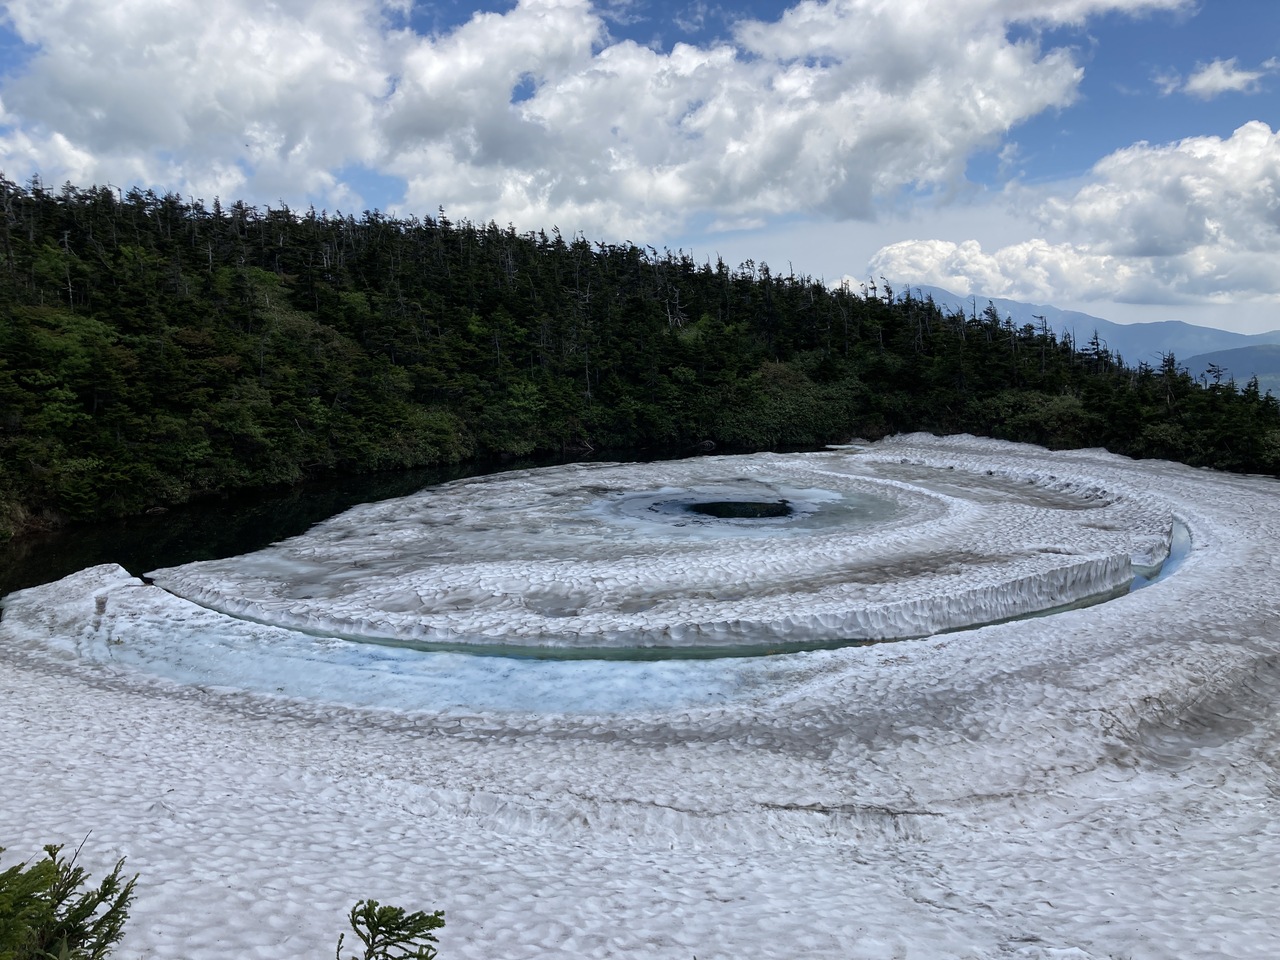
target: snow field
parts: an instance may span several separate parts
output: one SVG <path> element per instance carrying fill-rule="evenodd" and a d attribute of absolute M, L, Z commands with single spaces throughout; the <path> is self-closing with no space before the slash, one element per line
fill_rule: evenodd
<path fill-rule="evenodd" d="M 98 874 L 121 855 L 143 877 L 120 957 L 328 957 L 351 903 L 362 896 L 448 912 L 440 950 L 446 960 L 571 957 L 742 958 L 1262 958 L 1280 955 L 1280 657 L 1276 482 L 1082 452 L 1058 453 L 967 438 L 900 437 L 857 454 L 895 465 L 912 488 L 960 486 L 965 504 L 1003 497 L 1020 483 L 1037 497 L 1118 497 L 1141 508 L 1126 532 L 1140 566 L 1168 535 L 1140 518 L 1180 518 L 1195 547 L 1174 576 L 1100 606 L 910 641 L 755 659 L 636 663 L 520 661 L 378 648 L 228 620 L 105 567 L 7 598 L 0 634 L 0 844 L 13 856 L 34 856 L 42 843 L 87 841 L 81 860 Z"/>

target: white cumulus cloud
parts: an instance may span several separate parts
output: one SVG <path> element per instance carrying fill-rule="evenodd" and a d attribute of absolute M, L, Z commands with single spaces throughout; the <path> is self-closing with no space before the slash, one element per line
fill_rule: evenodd
<path fill-rule="evenodd" d="M 1280 253 L 1280 135 L 1262 122 L 1241 125 L 1229 138 L 1195 137 L 1164 145 L 1141 143 L 1109 155 L 1093 167 L 1088 182 L 1071 194 L 1038 196 L 1025 191 L 1011 196 L 1035 221 L 1043 237 L 987 251 L 976 244 L 914 239 L 882 248 L 873 258 L 871 270 L 902 282 L 937 284 L 960 292 L 1041 300 L 1107 300 L 1162 303 L 1226 302 L 1234 298 L 1280 297 L 1280 273 L 1274 268 Z"/>
<path fill-rule="evenodd" d="M 213 193 L 249 192 L 255 197 L 325 196 L 335 183 L 333 170 L 375 157 L 375 112 L 389 82 L 378 53 L 388 45 L 377 8 L 341 0 L 284 0 L 271 4 L 242 0 L 211 2 L 144 0 L 12 0 L 5 7 L 12 26 L 25 41 L 40 48 L 27 70 L 2 88 L 10 131 L 0 138 L 0 167 L 10 176 L 37 171 L 47 180 L 111 181 Z M 62 140 L 79 152 L 78 164 L 63 162 Z"/>
<path fill-rule="evenodd" d="M 37 171 L 48 181 L 137 183 L 199 195 L 358 207 L 360 175 L 369 171 L 404 182 L 403 208 L 419 213 L 443 204 L 451 214 L 645 240 L 677 229 L 691 217 L 733 224 L 796 213 L 838 218 L 870 218 L 877 204 L 903 190 L 947 190 L 963 180 L 966 160 L 975 150 L 997 146 L 1012 125 L 1073 101 L 1083 72 L 1072 49 L 1010 38 L 1009 25 L 1049 26 L 1082 22 L 1091 16 L 1188 7 L 1185 0 L 802 0 L 775 22 L 742 21 L 723 43 L 658 50 L 612 36 L 628 5 L 584 0 L 527 0 L 428 36 L 405 29 L 407 0 L 75 0 L 11 0 L 3 7 L 10 27 L 37 51 L 20 72 L 1 83 L 0 170 L 17 179 Z"/>
<path fill-rule="evenodd" d="M 1258 93 L 1262 79 L 1280 67 L 1280 61 L 1273 59 L 1267 60 L 1257 69 L 1241 69 L 1236 58 L 1224 59 L 1198 65 L 1197 69 L 1183 81 L 1176 74 L 1159 81 L 1165 94 L 1180 91 L 1198 99 L 1209 100 L 1226 93 Z"/>

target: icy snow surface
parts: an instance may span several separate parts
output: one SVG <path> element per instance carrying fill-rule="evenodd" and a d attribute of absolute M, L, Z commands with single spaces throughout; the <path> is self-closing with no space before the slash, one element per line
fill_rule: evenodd
<path fill-rule="evenodd" d="M 360 508 L 261 554 L 156 573 L 181 598 L 108 565 L 6 598 L 0 634 L 0 832 L 6 865 L 49 842 L 86 843 L 80 862 L 98 873 L 123 855 L 142 880 L 120 957 L 326 957 L 358 897 L 447 910 L 441 960 L 572 957 L 701 958 L 1280 957 L 1280 593 L 1276 483 L 1085 451 L 1058 453 L 982 440 L 912 436 L 832 453 L 522 473 L 446 486 L 413 498 Z M 943 631 L 922 639 L 750 658 L 657 660 L 521 659 L 344 640 L 340 636 L 530 648 L 736 648 L 848 636 L 909 636 Z M 971 629 L 956 629 L 1110 591 L 1164 555 L 1174 518 L 1190 532 L 1193 548 L 1174 575 L 1097 606 Z M 796 512 L 778 520 L 684 523 L 683 500 L 786 499 Z"/>
<path fill-rule="evenodd" d="M 904 638 L 995 621 L 1105 594 L 1131 583 L 1133 556 L 1149 565 L 1168 549 L 1170 513 L 1137 490 L 1120 496 L 1084 479 L 1008 467 L 974 476 L 960 465 L 925 466 L 842 452 L 714 458 L 643 464 L 568 466 L 454 482 L 409 497 L 355 508 L 305 534 L 251 555 L 155 571 L 154 583 L 179 596 L 238 617 L 335 636 L 462 648 L 533 649 L 544 654 L 643 648 L 650 653 L 772 648 L 849 639 Z M 688 511 L 692 504 L 731 501 L 784 505 L 794 511 L 786 518 L 719 520 Z"/>

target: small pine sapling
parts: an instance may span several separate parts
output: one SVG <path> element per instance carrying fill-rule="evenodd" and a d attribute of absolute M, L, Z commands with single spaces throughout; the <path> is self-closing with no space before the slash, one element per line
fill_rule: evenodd
<path fill-rule="evenodd" d="M 429 914 L 422 911 L 407 913 L 402 907 L 382 906 L 375 900 L 360 900 L 350 911 L 350 925 L 365 947 L 363 957 L 357 958 L 353 955 L 349 960 L 435 960 L 438 951 L 431 944 L 438 942 L 432 931 L 444 927 L 444 912 L 439 910 Z M 340 933 L 336 953 L 336 960 L 342 960 L 342 946 L 346 935 Z"/>

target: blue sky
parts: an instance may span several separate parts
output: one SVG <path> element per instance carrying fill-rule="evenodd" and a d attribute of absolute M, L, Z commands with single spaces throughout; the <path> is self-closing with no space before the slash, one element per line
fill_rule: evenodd
<path fill-rule="evenodd" d="M 1137 17 L 1112 13 L 1048 34 L 1042 43 L 1074 47 L 1084 72 L 1075 103 L 1060 111 L 1048 111 L 1022 124 L 1011 136 L 1024 146 L 1030 158 L 1024 169 L 1029 179 L 1083 176 L 1101 156 L 1138 141 L 1162 143 L 1205 134 L 1227 137 L 1245 121 L 1275 117 L 1279 84 L 1260 80 L 1251 94 L 1225 92 L 1211 97 L 1166 94 L 1164 85 L 1174 77 L 1188 78 L 1200 65 L 1236 59 L 1238 70 L 1255 70 L 1268 59 L 1280 55 L 1280 4 L 1261 0 L 1217 0 L 1173 12 Z"/>
<path fill-rule="evenodd" d="M 354 212 L 371 209 L 472 219 L 670 248 L 858 284 L 880 278 L 1079 309 L 1119 321 L 1179 319 L 1246 331 L 1280 328 L 1280 4 L 1261 0 L 841 0 L 749 3 L 545 0 L 428 3 L 398 0 L 11 0 L 0 6 L 0 169 L 9 179 L 148 187 L 197 197 Z"/>

